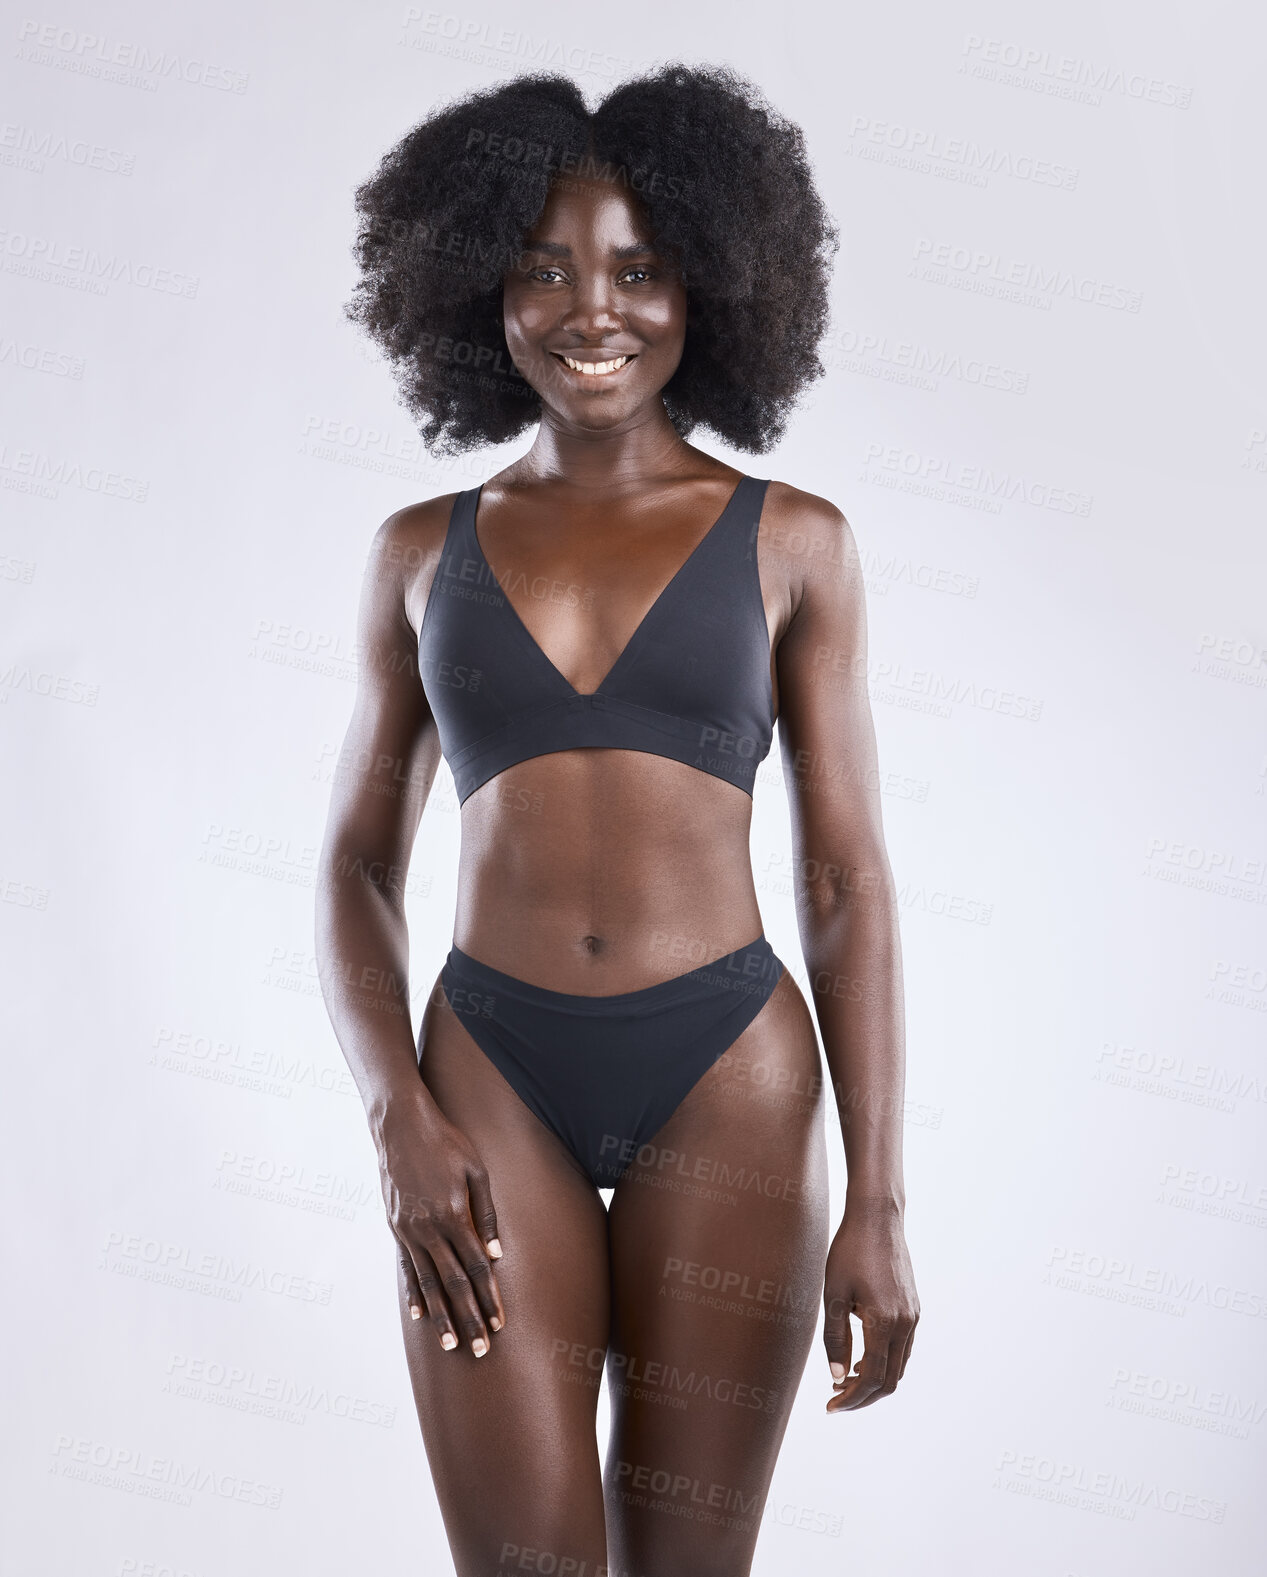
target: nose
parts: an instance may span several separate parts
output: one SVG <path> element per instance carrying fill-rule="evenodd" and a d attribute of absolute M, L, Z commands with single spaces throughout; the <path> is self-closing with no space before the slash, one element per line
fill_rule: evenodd
<path fill-rule="evenodd" d="M 569 296 L 560 324 L 565 331 L 588 338 L 619 332 L 624 326 L 623 316 L 617 308 L 612 281 L 601 271 L 587 271 L 579 276 Z"/>

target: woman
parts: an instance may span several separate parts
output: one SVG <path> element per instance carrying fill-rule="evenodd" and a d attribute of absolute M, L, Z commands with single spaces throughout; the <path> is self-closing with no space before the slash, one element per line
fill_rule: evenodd
<path fill-rule="evenodd" d="M 833 1413 L 891 1393 L 908 1361 L 918 1308 L 903 1232 L 901 992 L 895 897 L 881 830 L 859 564 L 846 519 L 824 499 L 740 472 L 685 441 L 697 423 L 751 453 L 770 448 L 817 362 L 835 234 L 815 193 L 800 134 L 728 70 L 672 66 L 616 89 L 592 115 L 569 79 L 530 75 L 443 109 L 412 131 L 359 191 L 361 283 L 350 311 L 397 363 L 403 395 L 436 452 L 457 453 L 539 427 L 528 451 L 482 485 L 400 509 L 377 532 L 360 614 L 361 679 L 322 857 L 318 940 L 327 1005 L 366 1105 L 399 1258 L 403 1330 L 422 1432 L 457 1571 L 647 1574 L 747 1573 L 777 1453 L 823 1302 Z M 827 1100 L 808 1004 L 765 941 L 748 854 L 752 787 L 776 718 L 793 815 L 800 931 L 849 1167 L 843 1219 L 829 1242 L 824 1123 Z M 403 891 L 412 844 L 442 751 L 462 805 L 459 892 L 452 949 L 412 1038 Z M 613 1410 L 605 1474 L 596 1453 L 596 1403 L 605 1368 Z M 850 1311 L 862 1320 L 866 1353 L 851 1373 Z"/>

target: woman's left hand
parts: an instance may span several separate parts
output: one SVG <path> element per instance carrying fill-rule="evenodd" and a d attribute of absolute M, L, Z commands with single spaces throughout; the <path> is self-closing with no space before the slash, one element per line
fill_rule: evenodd
<path fill-rule="evenodd" d="M 845 1216 L 828 1252 L 824 1292 L 825 1317 L 824 1342 L 833 1377 L 834 1396 L 826 1403 L 828 1413 L 861 1408 L 894 1391 L 907 1365 L 919 1316 L 919 1303 L 900 1215 L 890 1206 L 874 1209 L 846 1204 Z M 851 1374 L 852 1338 L 849 1313 L 857 1314 L 863 1326 L 864 1354 Z"/>

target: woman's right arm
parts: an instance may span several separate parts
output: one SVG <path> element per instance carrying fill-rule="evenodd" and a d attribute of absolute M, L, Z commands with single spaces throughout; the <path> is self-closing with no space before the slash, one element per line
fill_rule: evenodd
<path fill-rule="evenodd" d="M 501 1254 L 487 1173 L 465 1136 L 445 1119 L 420 1076 L 411 1019 L 404 891 L 411 851 L 440 757 L 438 734 L 419 675 L 417 637 L 408 617 L 407 592 L 423 561 L 438 562 L 451 500 L 444 498 L 398 512 L 379 528 L 367 563 L 358 618 L 358 684 L 354 710 L 338 763 L 318 875 L 316 945 L 320 984 L 334 1030 L 363 1100 L 376 1149 L 388 1221 L 399 1243 L 402 1273 L 414 1318 L 426 1308 L 446 1349 L 463 1337 L 479 1357 L 505 1317 L 490 1260 Z"/>

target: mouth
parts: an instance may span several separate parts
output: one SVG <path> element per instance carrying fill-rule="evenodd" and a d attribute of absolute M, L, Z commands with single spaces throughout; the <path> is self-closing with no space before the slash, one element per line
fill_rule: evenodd
<path fill-rule="evenodd" d="M 611 357 L 605 360 L 579 359 L 557 352 L 548 353 L 582 379 L 593 382 L 602 379 L 610 379 L 617 376 L 636 359 L 636 354 L 627 353 Z"/>

